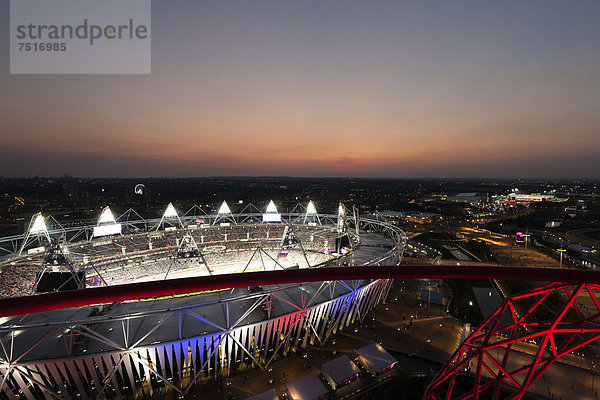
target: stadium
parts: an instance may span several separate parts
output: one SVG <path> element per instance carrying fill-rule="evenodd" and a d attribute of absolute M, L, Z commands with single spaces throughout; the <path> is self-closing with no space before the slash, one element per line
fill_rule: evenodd
<path fill-rule="evenodd" d="M 198 292 L 16 315 L 3 315 L 0 319 L 0 398 L 56 399 L 83 398 L 145 398 L 168 391 L 182 395 L 190 392 L 199 381 L 246 368 L 267 368 L 277 358 L 316 342 L 323 343 L 340 329 L 363 317 L 375 306 L 384 300 L 391 285 L 390 279 L 356 280 L 268 285 Z M 107 206 L 94 224 L 62 224 L 39 213 L 33 216 L 24 234 L 0 239 L 0 297 L 11 298 L 64 290 L 75 298 L 77 289 L 116 286 L 123 292 L 133 283 L 225 274 L 235 274 L 286 269 L 339 268 L 367 265 L 400 265 L 407 238 L 403 231 L 378 216 L 360 216 L 357 208 L 347 209 L 341 202 L 336 213 L 319 214 L 313 202 L 297 206 L 289 212 L 280 213 L 272 200 L 263 211 L 250 204 L 239 212 L 233 212 L 225 201 L 216 213 L 206 214 L 197 205 L 181 215 L 170 202 L 160 218 L 146 219 L 131 209 L 116 218 Z"/>

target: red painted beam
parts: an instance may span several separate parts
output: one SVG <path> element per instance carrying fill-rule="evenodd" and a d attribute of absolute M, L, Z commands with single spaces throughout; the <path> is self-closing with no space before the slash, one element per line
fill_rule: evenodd
<path fill-rule="evenodd" d="M 487 279 L 496 278 L 506 280 L 545 281 L 572 283 L 600 283 L 600 273 L 586 270 L 551 269 L 486 266 L 445 266 L 426 264 L 414 264 L 398 266 L 334 267 L 311 269 L 294 269 L 236 274 L 228 274 L 154 281 L 85 289 L 11 298 L 0 299 L 0 316 L 10 316 L 82 306 L 148 298 L 228 288 L 336 280 L 377 279 L 451 278 L 466 279 Z"/>

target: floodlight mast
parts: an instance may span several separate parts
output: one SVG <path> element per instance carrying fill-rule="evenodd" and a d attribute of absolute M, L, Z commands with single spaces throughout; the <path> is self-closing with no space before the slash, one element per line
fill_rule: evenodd
<path fill-rule="evenodd" d="M 61 285 L 54 289 L 55 292 L 60 290 L 72 280 L 74 280 L 77 288 L 80 289 L 84 287 L 84 282 L 78 275 L 78 271 L 76 271 L 76 267 L 71 258 L 64 236 L 52 242 L 50 247 L 46 252 L 43 259 L 39 274 L 33 287 L 33 292 L 37 291 L 38 285 L 43 276 L 47 271 L 48 268 L 52 268 L 61 267 L 68 270 L 71 276 L 68 280 L 64 281 Z"/>
<path fill-rule="evenodd" d="M 177 220 L 178 224 L 179 227 L 183 227 L 184 225 L 179 216 L 172 202 L 170 202 L 164 212 L 159 223 L 158 224 L 155 230 L 159 230 L 162 225 L 166 222 L 172 225 L 169 221 Z"/>
<path fill-rule="evenodd" d="M 275 205 L 273 201 L 274 200 L 270 200 L 270 201 L 267 207 L 266 212 L 267 213 L 278 213 L 277 207 Z"/>
<path fill-rule="evenodd" d="M 346 210 L 344 206 L 341 202 L 340 202 L 338 208 L 337 229 L 338 233 L 346 232 L 347 226 Z"/>
<path fill-rule="evenodd" d="M 360 239 L 360 235 L 359 230 L 360 232 L 359 215 L 359 211 L 357 207 L 355 206 L 353 206 L 353 211 L 355 226 L 355 232 L 356 236 Z"/>
<path fill-rule="evenodd" d="M 195 240 L 190 232 L 186 231 L 183 237 L 182 237 L 174 254 L 175 256 L 172 260 L 164 276 L 163 280 L 166 280 L 172 268 L 179 259 L 186 258 L 197 258 L 200 263 L 204 265 L 209 275 L 212 275 L 212 270 L 209 266 L 201 250 L 198 246 Z"/>
<path fill-rule="evenodd" d="M 284 251 L 292 249 L 299 249 L 307 265 L 307 268 L 312 267 L 307 257 L 306 252 L 299 237 L 296 234 L 292 223 L 285 226 L 279 248 L 279 251 L 277 256 L 277 260 L 281 258 Z M 279 265 L 279 261 L 275 261 L 275 265 Z"/>
<path fill-rule="evenodd" d="M 303 222 L 305 224 L 308 222 L 306 221 L 312 219 L 314 220 L 321 226 L 321 222 L 317 211 L 314 202 L 310 200 L 307 206 L 306 211 Z"/>
<path fill-rule="evenodd" d="M 45 219 L 39 211 L 32 218 L 29 225 L 26 236 L 22 243 L 21 247 L 18 254 L 21 255 L 25 247 L 29 244 L 29 241 L 31 238 L 40 240 L 42 237 L 46 238 L 49 244 L 51 243 L 51 239 L 46 225 L 45 223 Z"/>
<path fill-rule="evenodd" d="M 214 219 L 213 224 L 214 225 L 221 219 L 219 218 L 224 218 L 234 222 L 234 224 L 236 224 L 231 211 L 226 201 L 223 201 L 217 212 L 217 214 Z"/>
<path fill-rule="evenodd" d="M 112 212 L 109 206 L 106 206 L 103 210 L 98 220 L 97 225 L 110 224 L 114 224 L 117 222 L 116 221 Z"/>

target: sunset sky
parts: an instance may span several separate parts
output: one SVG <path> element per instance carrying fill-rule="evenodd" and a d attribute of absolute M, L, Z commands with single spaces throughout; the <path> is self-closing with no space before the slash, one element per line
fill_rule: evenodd
<path fill-rule="evenodd" d="M 564 1 L 422 1 L 276 0 L 152 1 L 152 73 L 148 75 L 10 75 L 8 43 L 9 1 L 0 0 L 0 144 L 0 176 L 62 175 L 102 177 L 257 175 L 402 177 L 600 177 L 600 2 L 596 0 Z"/>

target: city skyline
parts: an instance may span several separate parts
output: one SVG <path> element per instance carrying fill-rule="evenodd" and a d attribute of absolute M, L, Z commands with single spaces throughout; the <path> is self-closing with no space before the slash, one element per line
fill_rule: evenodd
<path fill-rule="evenodd" d="M 0 155 L 0 176 L 162 177 L 231 176 L 449 177 L 598 178 L 600 84 L 595 75 L 600 66 L 597 18 L 600 4 L 592 2 L 478 2 L 442 3 L 385 2 L 374 5 L 342 2 L 198 2 L 152 3 L 152 75 L 9 75 L 7 30 L 2 31 L 0 83 L 4 93 L 0 105 L 0 133 L 4 139 Z M 8 27 L 8 0 L 0 0 L 2 23 Z"/>

